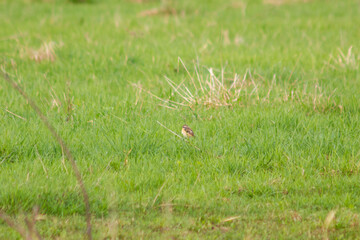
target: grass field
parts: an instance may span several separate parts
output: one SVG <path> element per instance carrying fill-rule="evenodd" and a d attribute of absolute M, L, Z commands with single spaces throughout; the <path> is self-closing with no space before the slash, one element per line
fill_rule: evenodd
<path fill-rule="evenodd" d="M 80 170 L 90 199 L 94 239 L 360 239 L 360 124 L 360 103 L 358 94 L 360 90 L 360 5 L 358 0 L 277 0 L 145 1 L 94 1 L 16 0 L 3 0 L 0 4 L 0 70 L 9 74 L 38 105 L 68 145 Z M 25 218 L 30 216 L 35 205 L 40 208 L 36 227 L 45 239 L 81 239 L 86 234 L 85 205 L 72 168 L 59 145 L 25 99 L 1 78 L 0 87 L 0 209 L 25 228 Z M 20 235 L 0 220 L 0 239 L 19 239 Z M 187 142 L 170 132 L 180 133 L 183 123 L 194 129 L 196 137 Z"/>

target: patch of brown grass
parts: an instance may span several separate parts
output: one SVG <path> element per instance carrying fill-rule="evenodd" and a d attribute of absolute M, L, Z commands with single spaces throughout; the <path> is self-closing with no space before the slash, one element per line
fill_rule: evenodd
<path fill-rule="evenodd" d="M 306 3 L 312 1 L 310 0 L 263 0 L 263 3 L 266 4 L 278 6 L 286 4 L 299 3 Z"/>
<path fill-rule="evenodd" d="M 347 51 L 342 51 L 339 47 L 338 52 L 339 53 L 335 56 L 331 54 L 329 58 L 329 60 L 326 64 L 326 65 L 335 70 L 344 69 L 350 69 L 357 70 L 359 69 L 360 61 L 360 55 L 355 54 L 352 50 L 353 50 L 353 46 L 350 46 Z"/>
<path fill-rule="evenodd" d="M 138 16 L 142 17 L 149 16 L 155 16 L 160 15 L 164 16 L 177 15 L 177 10 L 171 7 L 167 6 L 168 7 L 163 7 L 150 9 L 143 11 L 138 14 Z"/>
<path fill-rule="evenodd" d="M 34 48 L 27 48 L 24 50 L 23 51 L 22 56 L 26 56 L 32 60 L 36 61 L 37 62 L 41 62 L 46 61 L 53 62 L 55 61 L 57 57 L 55 51 L 57 48 L 62 46 L 62 44 L 57 44 L 54 42 L 44 42 L 40 47 L 36 49 Z"/>

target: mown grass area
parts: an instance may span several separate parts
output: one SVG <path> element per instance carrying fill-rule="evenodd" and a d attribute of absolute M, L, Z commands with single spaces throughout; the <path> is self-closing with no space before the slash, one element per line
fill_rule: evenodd
<path fill-rule="evenodd" d="M 18 1 L 0 2 L 0 65 L 34 100 L 67 143 L 81 172 L 90 198 L 94 238 L 157 239 L 240 239 L 320 239 L 359 239 L 360 102 L 358 96 L 360 88 L 360 6 L 357 0 L 333 1 L 318 0 L 308 1 L 275 0 L 257 1 L 84 1 Z M 0 82 L 0 208 L 24 227 L 24 217 L 30 215 L 34 206 L 39 206 L 40 215 L 36 225 L 43 238 L 78 239 L 84 236 L 86 224 L 84 203 L 72 169 L 61 148 L 26 101 L 4 81 Z M 225 101 L 229 106 L 219 106 L 205 101 L 205 95 L 199 86 L 195 89 L 192 79 L 198 84 L 198 78 L 203 83 L 215 81 L 214 76 L 229 90 L 234 78 L 239 80 L 230 91 L 241 90 Z M 186 85 L 196 101 L 189 103 L 177 91 L 167 83 L 165 76 L 179 86 Z M 184 123 L 194 130 L 196 137 L 188 143 L 172 134 L 169 129 L 179 134 Z M 0 239 L 15 239 L 21 236 L 0 221 Z M 180 101 L 184 106 L 161 101 L 151 93 L 164 100 Z"/>

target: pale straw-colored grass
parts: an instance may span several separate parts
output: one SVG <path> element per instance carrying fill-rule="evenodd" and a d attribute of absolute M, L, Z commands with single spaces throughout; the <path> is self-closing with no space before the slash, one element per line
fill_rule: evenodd
<path fill-rule="evenodd" d="M 140 84 L 133 84 L 138 88 L 146 92 L 157 99 L 161 101 L 161 106 L 167 107 L 172 109 L 176 109 L 180 107 L 192 107 L 196 105 L 201 105 L 209 107 L 217 107 L 232 106 L 238 102 L 241 96 L 257 96 L 258 92 L 258 84 L 256 84 L 251 74 L 250 70 L 247 70 L 244 75 L 241 76 L 235 73 L 230 77 L 223 69 L 216 73 L 213 68 L 201 68 L 198 64 L 194 64 L 194 69 L 192 74 L 184 63 L 180 57 L 179 62 L 187 74 L 187 77 L 178 84 L 173 81 L 169 77 L 165 76 L 165 81 L 172 88 L 173 95 L 177 95 L 177 101 L 169 99 L 174 96 L 170 96 L 167 98 L 162 98 L 149 91 L 144 89 Z"/>
<path fill-rule="evenodd" d="M 182 68 L 187 75 L 178 83 L 166 76 L 165 75 L 164 80 L 171 90 L 171 93 L 166 96 L 160 96 L 146 89 L 140 83 L 132 85 L 138 89 L 136 97 L 136 104 L 139 100 L 139 96 L 141 92 L 145 92 L 160 102 L 159 105 L 166 108 L 175 110 L 177 109 L 200 106 L 211 108 L 242 106 L 264 103 L 283 103 L 287 102 L 300 103 L 315 111 L 323 112 L 336 109 L 342 111 L 342 106 L 337 103 L 333 97 L 337 89 L 335 89 L 329 94 L 322 88 L 318 81 L 304 81 L 301 83 L 297 80 L 291 80 L 293 71 L 287 80 L 279 79 L 274 73 L 271 79 L 263 77 L 254 70 L 246 69 L 244 74 L 232 73 L 227 73 L 223 67 L 221 70 L 215 70 L 211 68 L 202 67 L 198 64 L 194 64 L 191 72 L 180 57 L 178 60 L 178 71 Z"/>
<path fill-rule="evenodd" d="M 278 6 L 286 4 L 301 3 L 306 3 L 312 1 L 310 0 L 263 0 L 264 5 L 265 4 L 274 5 Z"/>
<path fill-rule="evenodd" d="M 357 55 L 352 51 L 354 47 L 350 46 L 347 51 L 346 53 L 340 49 L 338 49 L 338 53 L 336 56 L 330 55 L 329 61 L 328 61 L 327 65 L 334 69 L 340 69 L 338 68 L 345 69 L 352 69 L 356 70 L 359 69 L 360 61 L 360 55 Z"/>
<path fill-rule="evenodd" d="M 37 62 L 41 62 L 46 61 L 53 62 L 56 60 L 57 56 L 55 50 L 63 45 L 61 44 L 63 43 L 58 44 L 54 42 L 50 41 L 52 42 L 45 42 L 38 48 L 31 48 L 27 47 L 23 49 L 22 48 L 21 55 L 23 57 L 27 57 Z"/>

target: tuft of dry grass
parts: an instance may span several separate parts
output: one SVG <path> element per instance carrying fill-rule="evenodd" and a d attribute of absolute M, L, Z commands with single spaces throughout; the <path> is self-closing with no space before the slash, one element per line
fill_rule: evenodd
<path fill-rule="evenodd" d="M 278 84 L 276 74 L 274 74 L 272 79 L 266 79 L 262 76 L 254 71 L 247 69 L 243 75 L 235 73 L 227 73 L 223 67 L 221 70 L 215 70 L 211 68 L 200 67 L 199 64 L 194 64 L 194 69 L 192 74 L 181 59 L 182 58 L 178 58 L 178 62 L 187 73 L 187 77 L 178 84 L 166 76 L 165 77 L 166 82 L 172 90 L 170 95 L 165 97 L 158 96 L 152 92 L 143 88 L 140 84 L 133 84 L 138 90 L 136 104 L 141 92 L 145 92 L 160 101 L 160 106 L 175 110 L 186 107 L 204 106 L 208 108 L 229 107 L 250 105 L 262 103 L 279 102 L 277 103 L 296 102 L 301 104 L 316 112 L 325 112 L 331 110 L 340 110 L 342 113 L 342 106 L 337 103 L 333 98 L 336 89 L 329 94 L 316 82 L 312 84 L 307 83 L 301 84 L 296 81 L 292 82 L 288 79 L 280 84 Z"/>
<path fill-rule="evenodd" d="M 161 98 L 150 92 L 150 94 L 163 102 L 161 105 L 167 107 L 175 109 L 183 106 L 190 107 L 197 105 L 201 105 L 209 107 L 215 107 L 232 106 L 237 103 L 242 95 L 251 96 L 256 96 L 258 93 L 258 84 L 256 84 L 251 74 L 250 70 L 247 70 L 241 78 L 238 74 L 235 74 L 230 78 L 223 68 L 218 74 L 213 68 L 206 68 L 205 73 L 199 64 L 194 64 L 194 74 L 191 74 L 181 58 L 178 58 L 178 63 L 181 64 L 187 73 L 188 77 L 179 84 L 177 84 L 169 78 L 165 76 L 165 80 L 173 90 L 173 94 L 179 96 L 182 101 L 174 101 L 169 99 L 173 96 L 169 96 L 167 100 Z"/>
<path fill-rule="evenodd" d="M 329 61 L 328 61 L 327 65 L 336 70 L 337 69 L 351 69 L 355 70 L 359 69 L 360 61 L 360 55 L 356 55 L 352 50 L 353 48 L 351 45 L 345 54 L 341 49 L 338 49 L 338 53 L 339 52 L 337 56 L 330 55 Z"/>
<path fill-rule="evenodd" d="M 336 210 L 332 210 L 328 213 L 326 217 L 322 228 L 322 232 L 324 233 L 323 238 L 324 239 L 329 239 L 329 232 L 331 228 L 332 222 L 335 222 L 336 220 L 335 216 L 337 211 L 337 208 Z"/>
<path fill-rule="evenodd" d="M 56 56 L 57 57 L 55 52 L 56 48 L 63 46 L 61 45 L 63 44 L 58 44 L 54 42 L 45 42 L 37 49 L 31 48 L 27 48 L 23 51 L 22 56 L 25 56 L 37 62 L 41 62 L 46 61 L 53 62 L 56 60 Z"/>

